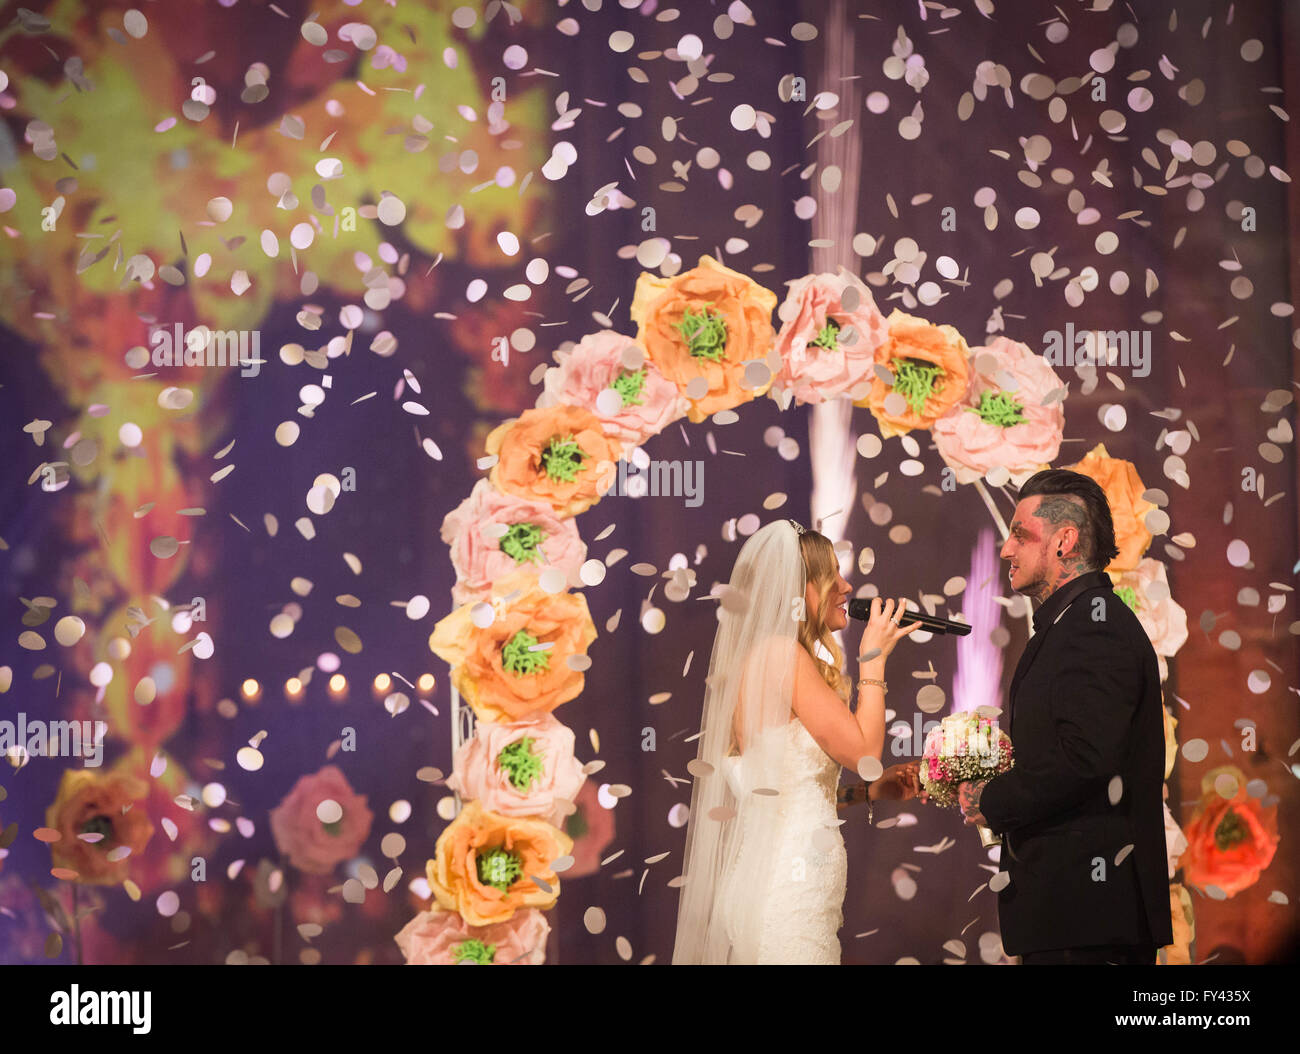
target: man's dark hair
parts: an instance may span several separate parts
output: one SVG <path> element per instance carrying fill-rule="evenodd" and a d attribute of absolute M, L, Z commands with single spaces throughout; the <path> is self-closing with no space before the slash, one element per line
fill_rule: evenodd
<path fill-rule="evenodd" d="M 1031 476 L 1019 490 L 1018 499 L 1043 496 L 1035 515 L 1053 525 L 1053 529 L 1065 524 L 1075 525 L 1079 532 L 1078 553 L 1093 569 L 1104 570 L 1118 553 L 1110 507 L 1104 492 L 1097 482 L 1085 475 L 1064 469 L 1046 469 Z M 1082 506 L 1070 500 L 1070 496 L 1081 500 Z"/>

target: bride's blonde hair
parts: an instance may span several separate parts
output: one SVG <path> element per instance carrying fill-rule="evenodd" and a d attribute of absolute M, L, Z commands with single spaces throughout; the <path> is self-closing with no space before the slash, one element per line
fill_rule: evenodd
<path fill-rule="evenodd" d="M 821 533 L 808 529 L 802 532 L 799 539 L 807 580 L 813 584 L 815 593 L 820 599 L 817 611 L 807 610 L 798 630 L 798 640 L 813 659 L 823 678 L 831 689 L 847 700 L 850 684 L 842 671 L 843 654 L 827 625 L 827 618 L 833 598 L 833 590 L 838 572 L 838 559 L 831 541 Z M 817 649 L 819 643 L 834 659 L 833 665 L 820 658 Z"/>

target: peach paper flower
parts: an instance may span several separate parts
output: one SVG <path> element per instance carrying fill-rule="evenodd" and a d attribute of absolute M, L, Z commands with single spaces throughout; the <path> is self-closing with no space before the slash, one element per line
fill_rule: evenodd
<path fill-rule="evenodd" d="M 1183 831 L 1189 845 L 1181 859 L 1185 882 L 1201 889 L 1216 887 L 1228 898 L 1255 884 L 1272 861 L 1279 843 L 1276 804 L 1266 807 L 1248 792 L 1246 778 L 1240 770 L 1231 765 L 1214 768 L 1202 778 L 1202 797 L 1192 818 Z"/>
<path fill-rule="evenodd" d="M 771 371 L 763 364 L 748 373 L 746 363 L 767 358 L 773 347 L 771 315 L 777 301 L 776 295 L 748 277 L 704 255 L 696 267 L 668 279 L 643 272 L 637 281 L 629 315 L 639 326 L 637 341 L 662 373 L 689 401 L 688 417 L 693 423 L 766 393 L 772 382 Z"/>
<path fill-rule="evenodd" d="M 1065 387 L 1051 366 L 1024 344 L 997 336 L 986 346 L 969 349 L 974 368 L 964 397 L 933 425 L 933 433 L 939 453 L 961 484 L 971 483 L 999 467 L 1005 467 L 1017 488 L 1032 474 L 1049 466 L 1058 454 L 1064 426 L 1063 404 L 1059 396 L 1045 405 L 1048 394 Z"/>
<path fill-rule="evenodd" d="M 367 806 L 367 797 L 356 795 L 339 767 L 328 764 L 314 774 L 301 776 L 281 803 L 270 811 L 270 824 L 275 843 L 280 852 L 287 856 L 291 865 L 308 874 L 329 874 L 338 863 L 357 856 L 370 831 L 373 815 Z M 317 810 L 326 801 L 335 803 L 341 813 L 335 821 L 323 821 Z"/>
<path fill-rule="evenodd" d="M 72 880 L 88 885 L 114 885 L 126 880 L 131 856 L 140 854 L 155 830 L 142 804 L 148 793 L 148 782 L 125 771 L 112 771 L 102 774 L 90 768 L 63 770 L 55 800 L 47 807 L 45 824 L 60 836 L 49 844 L 53 866 L 76 872 Z"/>
<path fill-rule="evenodd" d="M 887 319 L 888 335 L 876 351 L 876 361 L 895 377 L 891 385 L 876 374 L 867 398 L 855 401 L 855 405 L 868 407 L 877 419 L 881 435 L 886 438 L 903 434 L 914 429 L 928 429 L 962 400 L 966 393 L 970 373 L 969 350 L 960 333 L 951 325 L 935 325 L 895 309 Z"/>
<path fill-rule="evenodd" d="M 560 827 L 566 810 L 559 802 L 573 802 L 586 778 L 582 765 L 574 756 L 575 737 L 572 730 L 547 713 L 527 722 L 478 722 L 474 736 L 464 742 L 456 752 L 447 786 L 465 798 L 478 799 L 485 809 L 506 816 L 537 816 Z"/>
<path fill-rule="evenodd" d="M 501 423 L 488 434 L 485 445 L 488 454 L 498 457 L 488 478 L 498 490 L 527 500 L 548 502 L 559 516 L 572 517 L 593 505 L 615 484 L 616 462 L 622 457 L 622 442 L 615 436 L 607 435 L 599 418 L 584 408 L 559 405 L 547 408 L 526 410 L 520 417 Z"/>
<path fill-rule="evenodd" d="M 466 604 L 440 620 L 429 639 L 430 649 L 452 667 L 452 682 L 481 721 L 518 721 L 549 712 L 581 693 L 585 674 L 569 665 L 569 658 L 584 655 L 597 634 L 583 593 L 546 593 L 532 574 L 521 570 L 494 585 L 496 613 L 490 624 L 482 628 L 475 623 L 476 609 L 481 620 L 483 610 Z"/>
<path fill-rule="evenodd" d="M 470 801 L 438 838 L 435 858 L 427 861 L 427 880 L 438 905 L 459 912 L 466 922 L 480 927 L 506 921 L 519 909 L 552 907 L 560 893 L 560 880 L 551 867 L 554 860 L 571 852 L 572 840 L 560 830 L 540 819 L 504 817 L 485 810 L 477 801 Z M 535 877 L 545 884 L 545 888 L 533 881 Z"/>
<path fill-rule="evenodd" d="M 1063 467 L 1091 477 L 1101 486 L 1110 505 L 1118 554 L 1106 569 L 1109 573 L 1134 570 L 1154 537 L 1144 521 L 1147 514 L 1158 506 L 1140 497 L 1146 489 L 1133 463 L 1122 459 L 1112 458 L 1107 452 L 1104 444 L 1097 444 L 1080 462 Z"/>
<path fill-rule="evenodd" d="M 487 479 L 479 479 L 470 494 L 457 508 L 444 517 L 440 536 L 447 545 L 458 577 L 451 594 L 457 606 L 490 598 L 493 583 L 525 567 L 540 572 L 551 566 L 563 572 L 569 585 L 580 585 L 577 573 L 588 553 L 573 519 L 559 517 L 549 503 L 528 500 L 498 491 Z"/>
<path fill-rule="evenodd" d="M 544 390 L 537 403 L 538 408 L 559 404 L 582 407 L 601 420 L 607 431 L 618 436 L 630 449 L 639 446 L 687 412 L 687 401 L 632 339 L 609 329 L 584 336 L 576 345 L 558 350 L 555 355 L 559 365 L 547 369 L 544 378 Z"/>
<path fill-rule="evenodd" d="M 474 926 L 467 923 L 458 912 L 437 908 L 429 911 L 421 911 L 394 937 L 408 965 L 456 965 L 464 963 L 506 965 L 542 965 L 550 926 L 543 912 L 535 909 L 518 910 L 509 920 L 488 926 Z"/>
<path fill-rule="evenodd" d="M 1110 574 L 1115 590 L 1136 613 L 1152 644 L 1158 658 L 1160 679 L 1164 681 L 1168 675 L 1167 658 L 1173 657 L 1188 639 L 1186 610 L 1171 598 L 1165 563 L 1149 557 L 1143 557 L 1134 570 Z"/>

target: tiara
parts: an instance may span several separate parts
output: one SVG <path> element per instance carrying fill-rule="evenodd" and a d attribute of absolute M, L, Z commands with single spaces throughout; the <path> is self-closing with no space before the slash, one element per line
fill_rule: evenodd
<path fill-rule="evenodd" d="M 787 521 L 796 531 L 799 536 L 805 533 L 805 527 L 793 519 L 788 518 Z"/>

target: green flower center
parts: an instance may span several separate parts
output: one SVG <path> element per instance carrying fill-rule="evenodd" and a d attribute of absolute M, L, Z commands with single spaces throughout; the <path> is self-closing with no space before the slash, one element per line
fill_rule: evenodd
<path fill-rule="evenodd" d="M 480 883 L 491 886 L 505 892 L 513 882 L 517 880 L 522 872 L 520 861 L 516 853 L 497 848 L 477 856 L 477 870 Z"/>
<path fill-rule="evenodd" d="M 707 307 L 698 314 L 687 308 L 684 313 L 681 321 L 674 325 L 688 345 L 689 353 L 694 357 L 717 361 L 723 359 L 727 334 L 725 321 L 721 313 L 714 312 Z"/>
<path fill-rule="evenodd" d="M 535 782 L 539 782 L 542 774 L 542 760 L 541 755 L 532 751 L 535 740 L 530 737 L 523 737 L 504 748 L 497 757 L 497 766 L 506 772 L 512 785 L 520 791 L 526 790 Z"/>
<path fill-rule="evenodd" d="M 833 350 L 838 344 L 837 335 L 841 328 L 834 320 L 828 318 L 816 338 L 808 342 L 808 346 L 814 346 Z"/>
<path fill-rule="evenodd" d="M 623 407 L 633 403 L 639 405 L 643 403 L 642 390 L 646 377 L 646 369 L 643 367 L 636 371 L 624 371 L 610 386 L 620 395 Z"/>
<path fill-rule="evenodd" d="M 903 358 L 894 361 L 895 378 L 894 389 L 904 396 L 915 414 L 921 414 L 926 402 L 934 392 L 942 390 L 945 372 L 941 367 L 919 360 Z"/>
<path fill-rule="evenodd" d="M 1127 605 L 1136 613 L 1138 609 L 1138 602 L 1135 588 L 1130 586 L 1116 586 L 1113 590 L 1123 601 Z"/>
<path fill-rule="evenodd" d="M 499 548 L 518 563 L 530 561 L 539 562 L 543 559 L 538 547 L 544 536 L 539 527 L 532 523 L 521 522 L 510 525 L 505 535 L 500 539 Z"/>
<path fill-rule="evenodd" d="M 471 938 L 459 943 L 453 950 L 453 954 L 456 964 L 467 962 L 483 965 L 492 965 L 497 945 L 487 944 L 476 938 Z"/>
<path fill-rule="evenodd" d="M 978 407 L 967 407 L 966 409 L 978 414 L 983 421 L 1004 428 L 1024 423 L 1023 407 L 1013 397 L 1005 392 L 994 393 L 986 388 L 981 394 Z"/>
<path fill-rule="evenodd" d="M 547 651 L 534 651 L 528 650 L 539 643 L 538 639 L 522 629 L 515 633 L 502 649 L 502 664 L 504 669 L 517 675 L 531 674 L 548 669 L 549 659 Z"/>
<path fill-rule="evenodd" d="M 579 448 L 573 436 L 553 436 L 540 454 L 541 465 L 546 474 L 553 480 L 573 481 L 577 472 L 583 467 L 581 463 L 588 455 Z"/>
<path fill-rule="evenodd" d="M 1215 843 L 1218 850 L 1225 851 L 1233 848 L 1248 838 L 1250 834 L 1249 829 L 1242 821 L 1235 810 L 1229 809 L 1216 828 L 1214 834 Z"/>
<path fill-rule="evenodd" d="M 575 812 L 571 814 L 565 819 L 564 826 L 565 833 L 575 841 L 587 834 L 589 827 L 583 807 L 579 807 Z"/>
<path fill-rule="evenodd" d="M 112 838 L 114 832 L 111 817 L 104 815 L 97 815 L 81 825 L 79 833 L 84 834 L 99 834 L 103 836 L 102 840 L 94 844 L 105 847 Z"/>

